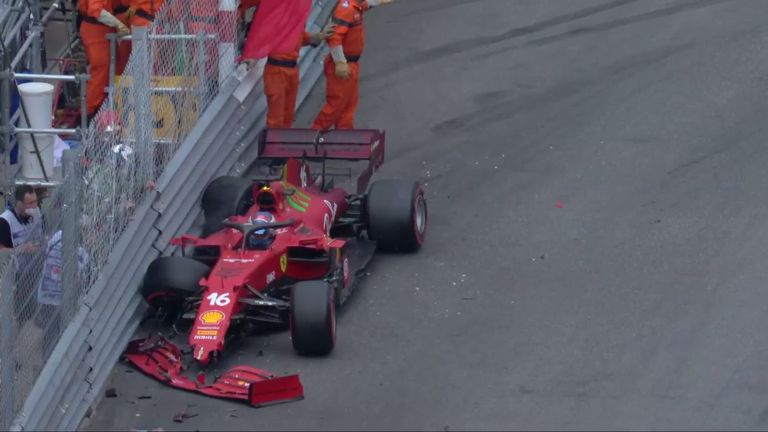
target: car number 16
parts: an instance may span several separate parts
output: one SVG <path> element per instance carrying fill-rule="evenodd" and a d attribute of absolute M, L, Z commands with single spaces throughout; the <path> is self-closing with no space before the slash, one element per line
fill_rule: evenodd
<path fill-rule="evenodd" d="M 212 306 L 218 306 L 222 307 L 228 305 L 231 301 L 229 297 L 229 293 L 220 294 L 218 293 L 213 293 L 206 297 L 210 302 L 208 303 Z"/>

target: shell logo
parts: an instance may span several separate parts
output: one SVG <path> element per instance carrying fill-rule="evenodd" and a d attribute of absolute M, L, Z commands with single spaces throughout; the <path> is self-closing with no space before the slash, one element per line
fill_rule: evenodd
<path fill-rule="evenodd" d="M 223 312 L 216 310 L 211 310 L 204 313 L 200 316 L 200 320 L 205 324 L 218 324 L 224 319 L 225 315 Z"/>

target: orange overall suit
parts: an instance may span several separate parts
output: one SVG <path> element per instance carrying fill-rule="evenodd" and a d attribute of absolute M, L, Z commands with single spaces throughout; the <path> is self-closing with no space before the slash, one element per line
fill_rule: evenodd
<path fill-rule="evenodd" d="M 312 129 L 327 130 L 334 126 L 338 129 L 354 128 L 354 117 L 358 102 L 359 66 L 358 62 L 363 52 L 365 43 L 365 34 L 363 20 L 363 14 L 369 7 L 367 1 L 359 0 L 339 0 L 333 13 L 332 22 L 336 25 L 334 34 L 329 37 L 327 42 L 331 50 L 342 48 L 346 63 L 342 70 L 331 54 L 326 58 L 324 66 L 324 74 L 326 78 L 326 102 L 312 124 Z"/>
<path fill-rule="evenodd" d="M 303 32 L 301 39 L 297 43 L 294 51 L 287 53 L 269 54 L 264 70 L 263 75 L 264 90 L 268 104 L 267 128 L 291 128 L 295 117 L 296 103 L 300 80 L 298 65 L 298 61 L 301 47 L 310 44 L 310 36 L 309 32 Z"/>
<path fill-rule="evenodd" d="M 149 26 L 154 21 L 156 16 L 163 4 L 165 0 L 129 0 L 129 3 L 132 14 L 130 18 L 131 27 L 136 26 Z"/>
<path fill-rule="evenodd" d="M 78 4 L 78 12 L 83 17 L 80 27 L 80 36 L 84 46 L 90 67 L 90 78 L 86 84 L 87 96 L 87 116 L 93 116 L 106 98 L 105 89 L 108 85 L 109 77 L 110 50 L 107 35 L 115 32 L 115 28 L 103 23 L 98 20 L 104 11 L 117 18 L 125 27 L 125 16 L 122 12 L 128 8 L 119 0 L 80 0 Z M 116 56 L 116 75 L 122 74 L 130 53 L 130 45 L 118 42 Z"/>
<path fill-rule="evenodd" d="M 131 28 L 136 27 L 145 27 L 150 25 L 155 19 L 157 13 L 162 5 L 164 0 L 120 0 L 127 3 L 129 7 L 126 15 Z M 132 48 L 132 41 L 125 41 L 122 43 L 128 46 L 128 53 Z"/>

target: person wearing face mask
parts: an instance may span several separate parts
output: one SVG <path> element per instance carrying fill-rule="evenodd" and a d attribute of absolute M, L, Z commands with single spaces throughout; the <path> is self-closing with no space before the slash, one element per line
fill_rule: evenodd
<path fill-rule="evenodd" d="M 5 210 L 0 216 L 0 248 L 5 249 L 15 249 L 19 252 L 33 252 L 39 250 L 39 245 L 35 245 L 33 235 L 41 220 L 41 216 L 38 205 L 38 198 L 34 189 L 28 185 L 22 185 L 16 188 L 14 195 L 15 203 L 13 208 Z"/>
<path fill-rule="evenodd" d="M 43 238 L 42 217 L 38 205 L 38 198 L 34 189 L 28 185 L 22 185 L 17 187 L 14 193 L 15 202 L 13 207 L 0 214 L 0 248 L 14 251 L 16 256 L 16 281 L 14 294 L 14 312 L 17 322 L 21 325 L 32 317 L 37 306 L 33 296 L 33 292 L 39 278 L 42 267 L 42 258 L 41 247 Z"/>

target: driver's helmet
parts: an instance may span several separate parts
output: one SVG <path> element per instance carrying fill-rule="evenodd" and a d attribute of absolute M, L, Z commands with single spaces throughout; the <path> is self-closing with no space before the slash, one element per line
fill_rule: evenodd
<path fill-rule="evenodd" d="M 265 229 L 259 229 L 251 232 L 247 240 L 247 245 L 249 249 L 260 249 L 262 250 L 267 248 L 271 245 L 275 238 L 275 230 L 272 228 L 267 228 Z M 273 223 L 276 221 L 274 216 L 270 213 L 266 212 L 258 212 L 252 216 L 249 221 L 252 224 L 266 224 Z"/>

